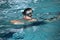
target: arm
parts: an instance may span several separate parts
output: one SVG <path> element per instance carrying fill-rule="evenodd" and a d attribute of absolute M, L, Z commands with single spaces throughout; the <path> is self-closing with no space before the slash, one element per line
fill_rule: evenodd
<path fill-rule="evenodd" d="M 11 20 L 10 22 L 13 24 L 25 24 L 19 20 Z"/>
<path fill-rule="evenodd" d="M 29 22 L 37 21 L 37 19 L 31 19 L 33 20 L 29 20 Z"/>

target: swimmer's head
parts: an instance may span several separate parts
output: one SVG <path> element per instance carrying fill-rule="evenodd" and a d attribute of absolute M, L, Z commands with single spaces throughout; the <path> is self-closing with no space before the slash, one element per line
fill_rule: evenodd
<path fill-rule="evenodd" d="M 33 10 L 30 8 L 26 8 L 23 13 L 24 16 L 28 16 L 31 17 L 32 15 Z"/>

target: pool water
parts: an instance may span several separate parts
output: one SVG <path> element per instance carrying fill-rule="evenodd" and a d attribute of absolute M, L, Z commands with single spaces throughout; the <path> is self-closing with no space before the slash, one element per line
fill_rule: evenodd
<path fill-rule="evenodd" d="M 0 0 L 0 40 L 60 40 L 60 5 L 60 0 Z M 33 9 L 33 16 L 31 17 L 38 19 L 38 20 L 39 21 L 30 23 L 26 22 L 26 24 L 22 25 L 14 25 L 9 22 L 11 20 L 16 20 L 17 19 L 18 20 L 23 18 L 22 12 L 23 12 L 25 8 L 29 8 L 29 7 Z M 59 16 L 59 17 L 57 20 L 51 21 L 50 19 L 50 22 L 45 21 L 45 19 L 48 19 L 56 17 L 57 16 Z"/>

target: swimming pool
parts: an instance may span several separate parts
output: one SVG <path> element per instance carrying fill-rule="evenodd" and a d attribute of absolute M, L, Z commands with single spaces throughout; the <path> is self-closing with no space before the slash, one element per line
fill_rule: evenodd
<path fill-rule="evenodd" d="M 60 0 L 0 0 L 0 40 L 60 40 L 60 19 L 56 20 L 52 22 L 45 22 L 42 20 L 45 19 L 47 19 L 52 18 L 56 16 L 60 15 Z M 40 22 L 32 23 L 31 24 L 27 23 L 27 25 L 14 25 L 9 23 L 10 19 L 11 20 L 21 19 L 23 17 L 22 12 L 22 10 L 23 12 L 25 8 L 27 8 L 30 7 L 32 8 L 34 12 L 33 13 L 33 17 L 38 19 Z M 44 18 L 42 19 L 40 18 Z"/>

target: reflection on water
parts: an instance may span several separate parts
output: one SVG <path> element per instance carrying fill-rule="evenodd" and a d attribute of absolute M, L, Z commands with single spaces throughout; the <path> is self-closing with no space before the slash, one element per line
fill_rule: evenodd
<path fill-rule="evenodd" d="M 60 28 L 59 30 L 60 26 L 60 0 L 0 0 L 0 40 L 60 40 Z M 33 17 L 38 19 L 38 22 L 27 23 L 23 25 L 14 25 L 9 22 L 11 20 L 21 19 L 23 17 L 22 12 L 22 10 L 23 12 L 25 8 L 29 8 L 28 7 L 32 8 L 34 12 L 33 13 Z"/>

